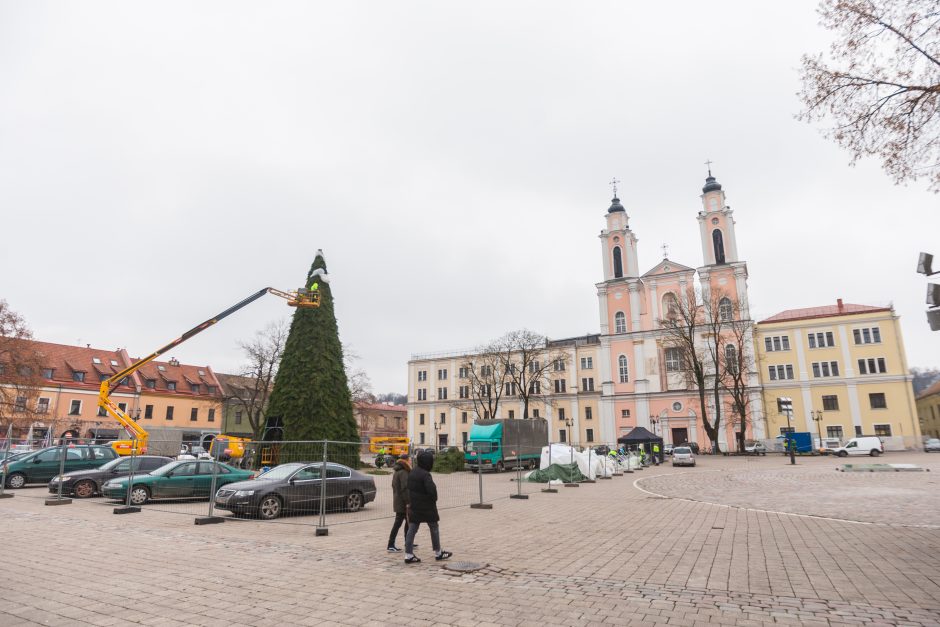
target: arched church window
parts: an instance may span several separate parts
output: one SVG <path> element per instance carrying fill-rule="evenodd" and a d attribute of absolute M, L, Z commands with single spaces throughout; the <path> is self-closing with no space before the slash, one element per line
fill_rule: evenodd
<path fill-rule="evenodd" d="M 620 383 L 625 383 L 629 382 L 629 370 L 627 357 L 624 355 L 620 355 L 618 359 L 619 379 Z"/>
<path fill-rule="evenodd" d="M 615 333 L 626 333 L 626 328 L 625 315 L 622 311 L 615 312 Z"/>
<path fill-rule="evenodd" d="M 723 242 L 723 235 L 720 229 L 715 229 L 713 232 L 713 244 L 715 256 L 715 264 L 725 264 L 725 254 Z"/>
<path fill-rule="evenodd" d="M 732 344 L 728 344 L 725 348 L 725 354 L 726 366 L 729 372 L 735 376 L 738 372 L 738 366 L 739 368 L 736 345 Z"/>
<path fill-rule="evenodd" d="M 623 270 L 622 263 L 621 250 L 619 246 L 613 248 L 614 277 L 619 278 L 623 277 Z"/>
<path fill-rule="evenodd" d="M 679 314 L 679 307 L 678 300 L 675 294 L 671 292 L 668 293 L 663 296 L 663 317 L 670 320 L 675 320 Z"/>
<path fill-rule="evenodd" d="M 718 311 L 719 317 L 721 321 L 729 321 L 733 320 L 733 309 L 732 304 L 729 298 L 724 297 L 719 300 Z"/>

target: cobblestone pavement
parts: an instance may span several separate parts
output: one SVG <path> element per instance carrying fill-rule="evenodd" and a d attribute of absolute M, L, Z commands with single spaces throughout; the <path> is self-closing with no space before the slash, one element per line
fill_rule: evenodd
<path fill-rule="evenodd" d="M 419 533 L 421 565 L 404 566 L 401 556 L 385 553 L 388 519 L 333 526 L 328 537 L 314 537 L 310 524 L 276 525 L 252 521 L 195 527 L 191 517 L 152 510 L 114 517 L 108 508 L 86 502 L 51 508 L 24 494 L 0 502 L 0 537 L 6 576 L 0 590 L 0 625 L 186 625 L 401 625 L 759 624 L 889 624 L 940 625 L 940 526 L 935 507 L 940 495 L 935 482 L 900 472 L 878 477 L 861 487 L 876 488 L 875 496 L 859 501 L 859 477 L 834 471 L 837 460 L 811 459 L 791 468 L 778 456 L 756 459 L 702 457 L 696 469 L 655 468 L 551 494 L 534 493 L 529 500 L 497 500 L 493 510 L 450 509 L 442 512 L 442 542 L 460 559 L 489 565 L 473 574 L 450 574 L 433 560 L 426 531 Z M 821 519 L 819 506 L 843 488 L 857 494 Z M 897 454 L 882 460 L 934 464 L 926 455 Z M 778 513 L 773 506 L 796 499 L 801 516 Z M 907 495 L 905 516 L 897 517 L 895 489 Z"/>

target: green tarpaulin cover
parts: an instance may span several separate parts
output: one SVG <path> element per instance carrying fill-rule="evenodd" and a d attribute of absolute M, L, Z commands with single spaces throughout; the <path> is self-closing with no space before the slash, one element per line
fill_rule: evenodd
<path fill-rule="evenodd" d="M 531 482 L 547 483 L 551 480 L 559 480 L 566 483 L 574 483 L 584 481 L 586 478 L 579 470 L 577 463 L 572 463 L 568 464 L 552 464 L 548 468 L 536 470 L 530 473 L 527 480 Z"/>

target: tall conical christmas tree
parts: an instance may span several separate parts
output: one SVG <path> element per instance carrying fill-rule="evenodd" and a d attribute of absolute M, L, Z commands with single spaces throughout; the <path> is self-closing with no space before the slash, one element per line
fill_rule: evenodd
<path fill-rule="evenodd" d="M 295 311 L 266 414 L 270 419 L 281 419 L 285 440 L 327 440 L 345 442 L 357 442 L 359 438 L 344 366 L 343 351 L 339 338 L 331 290 L 322 251 L 318 250 L 305 284 L 309 288 L 317 282 L 321 305 L 317 308 L 299 308 Z"/>

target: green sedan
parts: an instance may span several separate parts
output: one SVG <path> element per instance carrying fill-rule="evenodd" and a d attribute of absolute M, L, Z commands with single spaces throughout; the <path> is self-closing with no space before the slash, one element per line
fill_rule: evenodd
<path fill-rule="evenodd" d="M 242 470 L 226 464 L 209 460 L 182 460 L 171 462 L 147 474 L 134 476 L 131 491 L 131 504 L 141 505 L 152 499 L 208 498 L 211 491 L 213 472 L 217 472 L 216 481 L 216 489 L 229 483 L 250 479 L 254 472 L 247 470 Z M 101 492 L 104 497 L 112 499 L 125 500 L 129 477 L 110 479 L 102 485 Z M 218 469 L 213 471 L 213 464 Z"/>

